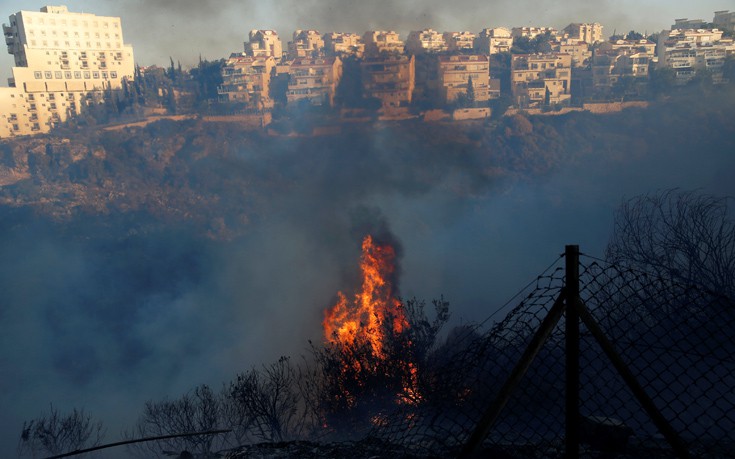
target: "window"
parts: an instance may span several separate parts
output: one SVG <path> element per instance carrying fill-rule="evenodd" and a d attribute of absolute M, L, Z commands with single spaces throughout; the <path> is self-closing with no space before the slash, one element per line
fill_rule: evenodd
<path fill-rule="evenodd" d="M 74 74 L 74 78 L 76 79 L 80 79 L 82 78 L 82 74 L 81 71 L 75 71 Z"/>
<path fill-rule="evenodd" d="M 90 79 L 91 77 L 91 75 L 89 71 L 84 71 L 83 74 L 84 74 L 84 78 L 86 79 Z"/>
<path fill-rule="evenodd" d="M 116 71 L 112 71 L 110 72 L 110 76 L 112 79 L 116 79 L 118 76 L 117 77 L 117 73 Z"/>
<path fill-rule="evenodd" d="M 55 71 L 55 78 L 57 79 L 61 79 L 63 78 L 62 73 L 61 71 Z"/>
<path fill-rule="evenodd" d="M 72 77 L 72 73 L 71 71 L 68 71 L 64 72 L 64 78 L 67 79 L 71 79 Z"/>
<path fill-rule="evenodd" d="M 37 79 L 42 79 L 43 77 L 43 73 L 40 71 L 35 71 L 34 73 L 34 77 Z"/>
<path fill-rule="evenodd" d="M 100 73 L 98 71 L 94 71 L 93 74 L 93 78 L 95 79 L 99 79 L 100 77 Z"/>
<path fill-rule="evenodd" d="M 106 72 L 102 72 L 102 78 L 106 80 L 107 78 L 108 80 L 108 73 Z"/>
<path fill-rule="evenodd" d="M 52 72 L 50 71 L 45 71 L 44 74 L 45 78 L 48 79 L 52 79 Z"/>

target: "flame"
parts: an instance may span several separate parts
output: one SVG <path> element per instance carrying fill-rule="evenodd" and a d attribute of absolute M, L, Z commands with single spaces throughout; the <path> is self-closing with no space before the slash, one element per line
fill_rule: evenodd
<path fill-rule="evenodd" d="M 333 307 L 326 311 L 323 326 L 327 342 L 343 346 L 351 346 L 363 340 L 369 343 L 375 357 L 386 359 L 384 345 L 387 331 L 391 330 L 394 334 L 399 334 L 408 328 L 408 323 L 400 301 L 395 297 L 393 287 L 390 281 L 396 270 L 395 260 L 396 256 L 395 249 L 389 244 L 377 244 L 369 234 L 363 239 L 360 265 L 362 276 L 362 284 L 360 290 L 350 302 L 344 293 L 338 291 L 338 301 Z"/>

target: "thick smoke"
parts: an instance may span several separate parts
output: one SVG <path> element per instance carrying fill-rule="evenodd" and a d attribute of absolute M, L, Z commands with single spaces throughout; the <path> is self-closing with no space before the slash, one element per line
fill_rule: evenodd
<path fill-rule="evenodd" d="M 322 137 L 228 139 L 234 156 L 209 172 L 215 183 L 242 180 L 220 202 L 252 201 L 255 210 L 242 235 L 227 241 L 206 239 L 193 223 L 163 223 L 150 216 L 115 213 L 99 216 L 81 215 L 60 223 L 28 210 L 4 209 L 0 224 L 0 292 L 0 404 L 3 408 L 1 456 L 12 457 L 23 421 L 41 414 L 52 401 L 61 411 L 81 406 L 107 423 L 109 441 L 118 440 L 120 431 L 134 422 L 146 400 L 175 397 L 201 382 L 217 387 L 252 366 L 273 361 L 282 354 L 296 356 L 307 352 L 307 339 L 320 340 L 323 310 L 333 304 L 335 292 L 354 286 L 362 238 L 368 231 L 395 238 L 402 252 L 401 295 L 429 300 L 443 295 L 450 303 L 455 324 L 485 319 L 557 257 L 566 243 L 580 244 L 582 251 L 600 257 L 612 226 L 613 211 L 623 198 L 673 186 L 735 196 L 730 174 L 735 167 L 731 110 L 724 101 L 722 106 L 704 108 L 686 104 L 686 112 L 668 107 L 608 117 L 570 116 L 531 121 L 532 132 L 518 137 L 507 119 L 508 128 L 393 124 Z M 539 142 L 554 138 L 569 150 L 566 156 L 548 158 L 548 145 Z M 217 159 L 191 164 L 191 174 L 201 180 L 202 170 Z M 553 164 L 537 172 L 523 168 L 532 164 Z M 499 171 L 498 160 L 514 166 Z"/>

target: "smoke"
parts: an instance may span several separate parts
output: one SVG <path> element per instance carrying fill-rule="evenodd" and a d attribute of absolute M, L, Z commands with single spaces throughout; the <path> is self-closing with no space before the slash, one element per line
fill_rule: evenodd
<path fill-rule="evenodd" d="M 576 116 L 530 120 L 531 131 L 521 138 L 505 135 L 505 120 L 498 126 L 393 124 L 351 129 L 336 136 L 284 138 L 253 134 L 245 139 L 198 127 L 199 145 L 211 144 L 210 151 L 234 151 L 196 163 L 192 151 L 177 161 L 202 183 L 201 195 L 218 194 L 215 207 L 201 210 L 233 222 L 225 204 L 247 199 L 254 210 L 241 236 L 228 241 L 207 240 L 194 222 L 171 223 L 142 214 L 78 215 L 69 221 L 57 222 L 30 211 L 3 208 L 0 220 L 0 357 L 1 455 L 11 457 L 23 422 L 42 413 L 51 401 L 62 411 L 77 406 L 105 421 L 110 442 L 134 422 L 145 401 L 177 396 L 202 382 L 217 388 L 239 372 L 281 356 L 307 354 L 308 339 L 320 340 L 323 311 L 334 303 L 335 292 L 355 286 L 361 239 L 367 232 L 397 245 L 401 255 L 401 295 L 429 300 L 444 295 L 456 323 L 484 320 L 557 257 L 565 244 L 578 243 L 584 253 L 601 256 L 612 225 L 613 211 L 624 197 L 676 186 L 735 196 L 730 174 L 735 168 L 731 107 L 725 97 L 722 101 L 655 108 L 606 117 Z M 152 127 L 135 135 L 140 140 L 127 146 L 146 145 L 147 137 L 163 132 Z"/>

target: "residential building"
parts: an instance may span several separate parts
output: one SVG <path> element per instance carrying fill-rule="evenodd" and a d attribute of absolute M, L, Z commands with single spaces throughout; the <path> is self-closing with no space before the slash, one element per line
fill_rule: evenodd
<path fill-rule="evenodd" d="M 360 58 L 364 55 L 365 46 L 360 35 L 353 33 L 332 32 L 324 35 L 324 47 L 327 54 L 333 56 L 340 56 L 351 55 Z"/>
<path fill-rule="evenodd" d="M 513 95 L 517 104 L 522 107 L 530 107 L 553 104 L 566 104 L 571 98 L 571 58 L 570 54 L 554 53 L 546 53 L 544 54 L 521 54 L 513 55 L 511 59 L 511 86 Z"/>
<path fill-rule="evenodd" d="M 602 42 L 604 40 L 602 31 L 603 27 L 600 23 L 594 22 L 596 23 L 572 23 L 562 30 L 567 36 L 568 39 L 581 41 L 590 44 L 594 44 L 598 42 Z"/>
<path fill-rule="evenodd" d="M 326 105 L 333 106 L 336 89 L 342 75 L 342 63 L 339 57 L 323 57 L 311 58 L 296 58 L 291 64 L 290 69 L 287 96 L 287 101 L 289 105 L 301 100 L 307 100 L 313 105 Z"/>
<path fill-rule="evenodd" d="M 499 27 L 497 28 L 487 28 L 482 30 L 475 41 L 474 47 L 477 52 L 490 55 L 503 52 L 510 52 L 513 45 L 513 37 L 511 31 L 504 27 Z"/>
<path fill-rule="evenodd" d="M 405 44 L 405 51 L 410 54 L 435 53 L 446 51 L 448 48 L 446 43 L 442 34 L 432 29 L 425 29 L 418 31 L 411 31 L 409 34 Z"/>
<path fill-rule="evenodd" d="M 411 103 L 415 86 L 415 56 L 410 56 L 393 54 L 367 58 L 361 63 L 363 93 L 366 98 L 375 98 L 380 100 L 383 109 L 407 106 Z"/>
<path fill-rule="evenodd" d="M 572 61 L 572 66 L 577 68 L 586 67 L 589 63 L 592 56 L 592 52 L 588 43 L 580 40 L 568 39 L 564 39 L 559 41 L 550 42 L 551 51 L 558 53 L 570 54 Z"/>
<path fill-rule="evenodd" d="M 365 45 L 365 54 L 369 56 L 376 56 L 383 53 L 395 53 L 399 54 L 404 52 L 404 43 L 401 41 L 398 33 L 394 31 L 368 31 L 363 36 L 363 42 Z"/>
<path fill-rule="evenodd" d="M 619 39 L 617 40 L 604 42 L 596 49 L 591 61 L 593 87 L 598 90 L 612 87 L 621 77 L 630 77 L 635 78 L 639 81 L 647 80 L 649 76 L 649 68 L 655 58 L 655 44 L 647 39 L 635 40 L 627 40 Z"/>
<path fill-rule="evenodd" d="M 239 54 L 233 54 L 226 62 L 222 70 L 223 83 L 218 89 L 221 101 L 245 104 L 248 108 L 261 110 L 270 108 L 274 105 L 270 95 L 270 85 L 272 72 L 276 65 L 275 57 L 268 55 L 263 55 L 256 57 Z"/>
<path fill-rule="evenodd" d="M 471 82 L 473 90 L 475 102 L 486 102 L 489 98 L 489 58 L 485 55 L 442 55 L 437 57 L 437 72 L 440 103 L 445 104 L 450 104 L 456 101 L 461 94 L 467 94 Z"/>
<path fill-rule="evenodd" d="M 477 36 L 473 33 L 468 31 L 463 31 L 461 32 L 444 32 L 443 37 L 447 45 L 448 50 L 453 52 L 465 50 L 472 50 L 474 47 L 474 42 Z"/>
<path fill-rule="evenodd" d="M 684 84 L 693 78 L 698 70 L 706 70 L 711 73 L 714 82 L 721 82 L 723 77 L 723 68 L 727 55 L 735 53 L 735 46 L 732 38 L 723 38 L 723 32 L 718 29 L 676 29 L 668 31 L 662 31 L 659 35 L 657 50 L 659 68 L 669 67 L 674 70 L 677 83 Z"/>
<path fill-rule="evenodd" d="M 511 31 L 511 36 L 515 39 L 523 37 L 530 39 L 532 39 L 539 35 L 550 34 L 552 39 L 559 40 L 565 37 L 557 29 L 550 27 L 532 27 L 527 26 L 523 27 L 513 27 Z"/>
<path fill-rule="evenodd" d="M 713 19 L 713 23 L 718 29 L 733 32 L 735 32 L 735 12 L 731 12 L 727 10 L 721 11 L 716 11 Z"/>
<path fill-rule="evenodd" d="M 672 30 L 691 29 L 701 29 L 705 27 L 705 21 L 702 19 L 695 19 L 691 20 L 687 18 L 682 18 L 680 19 L 675 19 L 675 23 L 671 26 Z"/>
<path fill-rule="evenodd" d="M 324 41 L 320 33 L 315 30 L 299 30 L 294 31 L 292 41 L 288 43 L 288 54 L 290 59 L 318 57 L 319 55 L 323 54 L 324 46 Z"/>
<path fill-rule="evenodd" d="M 8 52 L 14 56 L 15 65 L 12 69 L 13 77 L 8 80 L 9 87 L 0 88 L 0 137 L 35 134 L 49 131 L 54 126 L 66 120 L 69 115 L 80 113 L 82 104 L 103 94 L 103 90 L 114 90 L 122 88 L 126 81 L 134 78 L 133 47 L 124 43 L 120 17 L 97 16 L 93 14 L 69 12 L 67 6 L 44 6 L 39 12 L 21 11 L 9 16 L 9 25 L 2 25 Z"/>
<path fill-rule="evenodd" d="M 260 57 L 273 56 L 278 62 L 283 56 L 283 50 L 282 43 L 276 31 L 261 29 L 263 30 L 254 29 L 249 32 L 249 41 L 244 43 L 245 53 L 246 55 L 254 57 Z"/>

